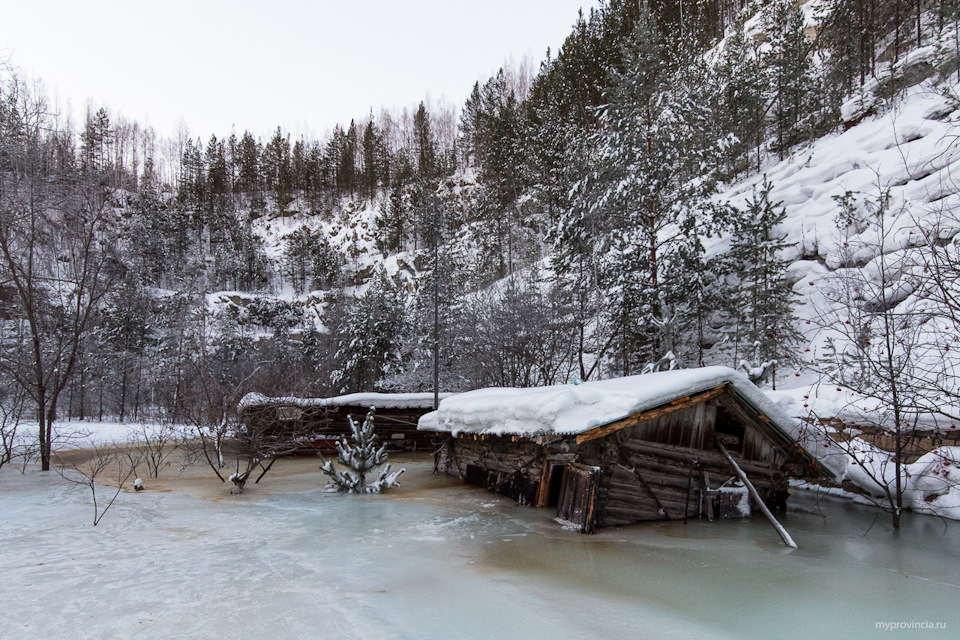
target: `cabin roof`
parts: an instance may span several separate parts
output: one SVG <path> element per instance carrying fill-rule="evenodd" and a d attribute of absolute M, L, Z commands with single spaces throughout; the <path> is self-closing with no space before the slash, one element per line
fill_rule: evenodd
<path fill-rule="evenodd" d="M 366 408 L 375 407 L 379 409 L 429 409 L 433 407 L 434 393 L 357 393 L 328 398 L 302 398 L 290 396 L 284 397 L 269 397 L 259 393 L 248 393 L 243 397 L 238 405 L 240 411 L 252 409 L 256 407 L 277 406 L 290 406 L 303 408 L 334 407 L 361 407 Z M 450 397 L 452 393 L 441 393 L 439 398 L 444 399 Z"/>
<path fill-rule="evenodd" d="M 704 367 L 588 382 L 532 388 L 487 388 L 460 394 L 440 401 L 439 409 L 422 416 L 419 422 L 419 429 L 457 434 L 502 435 L 533 437 L 545 435 L 575 436 L 617 423 L 636 414 L 721 387 L 729 387 L 755 411 L 769 419 L 775 429 L 792 440 L 798 439 L 801 433 L 801 422 L 781 410 L 777 404 L 739 372 L 727 367 Z"/>

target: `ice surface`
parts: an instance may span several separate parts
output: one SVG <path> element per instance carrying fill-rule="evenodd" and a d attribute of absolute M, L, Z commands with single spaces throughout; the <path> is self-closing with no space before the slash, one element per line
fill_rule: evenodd
<path fill-rule="evenodd" d="M 239 496 L 204 499 L 181 493 L 124 493 L 97 528 L 89 525 L 89 494 L 51 474 L 0 469 L 0 634 L 4 639 L 47 638 L 93 639 L 135 637 L 144 640 L 178 638 L 649 638 L 872 638 L 880 621 L 923 620 L 946 622 L 949 633 L 959 625 L 957 565 L 960 558 L 960 524 L 908 516 L 898 537 L 874 521 L 872 510 L 823 498 L 791 499 L 800 509 L 780 518 L 801 548 L 787 551 L 765 520 L 661 523 L 603 530 L 591 537 L 563 530 L 548 510 L 533 509 L 430 473 L 430 458 L 398 460 L 411 471 L 403 487 L 385 496 L 352 496 L 323 493 L 320 472 L 290 479 L 279 474 Z"/>

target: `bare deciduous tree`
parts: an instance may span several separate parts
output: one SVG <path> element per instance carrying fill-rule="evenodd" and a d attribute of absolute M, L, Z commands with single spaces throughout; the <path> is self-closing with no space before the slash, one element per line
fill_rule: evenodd
<path fill-rule="evenodd" d="M 81 173 L 61 156 L 62 139 L 69 134 L 58 130 L 42 95 L 29 89 L 12 74 L 7 74 L 0 86 L 0 284 L 11 292 L 8 308 L 12 319 L 3 322 L 3 339 L 0 343 L 0 368 L 27 392 L 37 413 L 41 468 L 49 471 L 54 422 L 57 418 L 58 402 L 78 363 L 82 342 L 90 328 L 92 317 L 104 295 L 114 286 L 120 271 L 116 259 L 116 221 L 95 174 Z"/>
<path fill-rule="evenodd" d="M 895 529 L 899 527 L 905 488 L 904 449 L 916 436 L 920 418 L 934 414 L 949 415 L 949 408 L 939 387 L 950 375 L 943 369 L 951 360 L 941 347 L 942 333 L 936 319 L 925 278 L 920 250 L 911 238 L 920 233 L 904 210 L 891 210 L 888 191 L 880 185 L 875 196 L 849 193 L 837 199 L 841 210 L 838 223 L 844 233 L 840 259 L 841 265 L 822 288 L 823 301 L 817 305 L 818 323 L 825 335 L 826 347 L 819 363 L 821 371 L 832 383 L 854 392 L 859 400 L 852 407 L 869 415 L 892 439 L 892 453 L 887 468 L 877 472 L 878 465 L 854 445 L 847 445 L 852 458 L 887 495 Z"/>
<path fill-rule="evenodd" d="M 184 442 L 179 431 L 175 425 L 169 422 L 162 421 L 156 424 L 146 423 L 139 423 L 129 440 L 129 449 L 132 456 L 146 464 L 150 477 L 159 478 L 160 470 L 169 465 L 169 457 L 183 446 Z"/>
<path fill-rule="evenodd" d="M 93 525 L 96 526 L 103 518 L 123 489 L 125 484 L 134 474 L 139 462 L 138 458 L 121 454 L 121 449 L 114 445 L 104 444 L 94 444 L 82 452 L 74 453 L 69 459 L 57 455 L 57 472 L 66 480 L 72 483 L 88 487 L 91 493 L 93 509 Z M 98 502 L 97 491 L 98 479 L 112 471 L 116 480 L 116 490 L 106 503 Z"/>
<path fill-rule="evenodd" d="M 26 454 L 17 444 L 17 431 L 23 414 L 25 395 L 22 389 L 15 386 L 10 390 L 0 387 L 0 468 L 12 461 L 20 455 Z"/>

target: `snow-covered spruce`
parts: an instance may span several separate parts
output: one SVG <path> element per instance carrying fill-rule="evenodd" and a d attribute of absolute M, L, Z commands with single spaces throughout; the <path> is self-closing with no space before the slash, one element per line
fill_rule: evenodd
<path fill-rule="evenodd" d="M 358 426 L 351 415 L 347 417 L 351 427 L 353 444 L 348 444 L 345 438 L 336 443 L 339 454 L 338 462 L 349 469 L 341 471 L 334 468 L 333 461 L 324 459 L 321 469 L 333 481 L 326 486 L 327 490 L 332 491 L 356 493 L 381 493 L 393 485 L 399 486 L 397 479 L 406 469 L 391 472 L 391 464 L 386 464 L 378 473 L 377 478 L 374 482 L 367 484 L 366 473 L 385 463 L 388 457 L 384 445 L 377 447 L 378 438 L 374 432 L 374 410 L 371 408 L 362 424 Z"/>

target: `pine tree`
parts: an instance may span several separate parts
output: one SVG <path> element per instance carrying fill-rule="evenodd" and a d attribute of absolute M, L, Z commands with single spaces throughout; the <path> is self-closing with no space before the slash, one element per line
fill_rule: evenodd
<path fill-rule="evenodd" d="M 863 85 L 867 77 L 874 74 L 876 61 L 875 43 L 877 34 L 875 28 L 877 2 L 870 0 L 832 0 L 823 5 L 819 16 L 821 23 L 819 38 L 820 51 L 826 56 L 826 70 L 829 86 L 838 103 L 856 87 Z"/>
<path fill-rule="evenodd" d="M 413 120 L 416 167 L 419 179 L 429 183 L 437 177 L 437 157 L 436 142 L 431 123 L 430 114 L 422 101 L 414 115 Z"/>
<path fill-rule="evenodd" d="M 368 391 L 376 385 L 380 379 L 399 370 L 402 364 L 402 355 L 396 338 L 406 332 L 408 319 L 407 310 L 407 291 L 402 285 L 381 271 L 367 290 L 348 306 L 338 333 L 337 350 L 335 358 L 339 365 L 331 375 L 332 382 L 344 393 Z"/>
<path fill-rule="evenodd" d="M 813 117 L 820 87 L 811 56 L 813 45 L 807 38 L 803 11 L 790 0 L 775 0 L 764 10 L 765 28 L 770 38 L 769 49 L 765 57 L 765 63 L 770 70 L 771 87 L 773 92 L 773 112 L 776 137 L 776 147 L 781 161 L 790 147 L 812 138 L 817 126 Z"/>
<path fill-rule="evenodd" d="M 229 190 L 228 165 L 225 145 L 213 135 L 208 143 L 205 155 L 207 159 L 206 168 L 206 191 L 209 197 L 209 210 L 219 212 L 225 209 Z"/>
<path fill-rule="evenodd" d="M 285 273 L 290 279 L 295 295 L 301 295 L 308 285 L 311 275 L 311 263 L 310 256 L 314 235 L 307 226 L 293 231 L 284 238 L 286 242 L 284 249 L 283 265 Z"/>
<path fill-rule="evenodd" d="M 237 187 L 239 191 L 250 197 L 252 206 L 257 207 L 262 207 L 261 191 L 262 187 L 261 160 L 261 150 L 259 144 L 249 131 L 245 131 L 239 142 L 237 163 L 238 167 L 238 180 Z"/>
<path fill-rule="evenodd" d="M 742 21 L 739 21 L 729 39 L 718 67 L 718 82 L 721 88 L 721 108 L 718 113 L 723 136 L 723 153 L 726 163 L 726 176 L 733 178 L 753 164 L 759 169 L 761 158 L 761 148 L 766 134 L 767 92 L 768 79 L 766 68 L 762 65 L 759 48 L 748 41 Z M 751 164 L 751 155 L 755 156 L 755 162 Z"/>
<path fill-rule="evenodd" d="M 371 203 L 376 196 L 378 187 L 382 184 L 386 185 L 388 181 L 384 179 L 388 174 L 387 154 L 384 145 L 382 134 L 376 124 L 372 112 L 363 131 L 362 142 L 362 188 L 365 196 Z"/>
<path fill-rule="evenodd" d="M 101 107 L 95 114 L 87 113 L 87 117 L 84 130 L 81 134 L 81 154 L 82 162 L 81 167 L 84 172 L 90 174 L 106 174 L 110 169 L 109 150 L 115 137 L 115 133 L 110 121 L 109 115 L 105 108 Z"/>
<path fill-rule="evenodd" d="M 140 380 L 145 352 L 153 342 L 155 329 L 151 324 L 151 300 L 134 271 L 129 271 L 116 290 L 107 296 L 96 331 L 98 340 L 106 351 L 111 355 L 110 366 L 113 370 L 112 379 L 118 379 L 119 387 L 117 395 L 119 421 L 124 421 L 130 396 L 134 394 L 134 412 L 138 412 L 139 402 Z"/>
<path fill-rule="evenodd" d="M 293 175 L 291 161 L 290 136 L 284 136 L 280 127 L 278 127 L 269 143 L 265 147 L 262 154 L 262 166 L 265 186 L 266 190 L 274 190 L 276 197 L 277 207 L 281 212 L 286 210 L 293 198 Z"/>
<path fill-rule="evenodd" d="M 477 91 L 464 116 L 469 134 L 462 139 L 477 174 L 477 187 L 475 191 L 476 218 L 497 231 L 483 237 L 482 254 L 479 261 L 492 279 L 501 278 L 513 272 L 518 264 L 529 262 L 530 242 L 524 242 L 529 230 L 519 200 L 525 192 L 521 110 L 513 91 L 508 88 L 504 72 L 503 68 Z"/>
<path fill-rule="evenodd" d="M 592 136 L 584 166 L 590 169 L 575 188 L 571 212 L 563 219 L 557 236 L 561 249 L 557 266 L 567 274 L 578 264 L 594 262 L 589 268 L 610 300 L 606 308 L 615 333 L 617 369 L 623 376 L 637 370 L 646 362 L 659 358 L 678 333 L 672 329 L 690 309 L 684 302 L 688 295 L 683 256 L 696 254 L 700 236 L 712 232 L 714 209 L 707 198 L 713 190 L 710 112 L 696 85 L 703 84 L 694 74 L 682 73 L 663 47 L 651 14 L 644 12 L 638 20 L 635 42 L 628 54 L 627 72 L 615 76 L 608 103 L 601 117 L 601 129 Z"/>
<path fill-rule="evenodd" d="M 382 493 L 392 486 L 399 486 L 397 479 L 406 469 L 392 472 L 390 463 L 379 471 L 374 482 L 367 484 L 367 473 L 387 462 L 386 445 L 377 446 L 379 437 L 374 433 L 374 411 L 372 407 L 362 425 L 357 425 L 352 416 L 348 416 L 352 437 L 352 444 L 347 444 L 345 437 L 336 443 L 338 451 L 338 462 L 349 470 L 337 470 L 331 460 L 324 460 L 321 470 L 333 480 L 327 487 L 328 491 L 357 493 Z"/>
<path fill-rule="evenodd" d="M 787 235 L 776 231 L 786 217 L 786 212 L 781 203 L 770 202 L 772 185 L 765 180 L 760 190 L 755 192 L 744 210 L 733 221 L 731 248 L 728 255 L 730 271 L 740 280 L 729 300 L 731 317 L 736 319 L 737 333 L 736 345 L 739 352 L 752 354 L 755 361 L 747 365 L 747 369 L 770 369 L 775 389 L 776 362 L 789 362 L 794 355 L 794 349 L 802 337 L 795 325 L 794 307 L 795 295 L 786 278 L 786 272 L 789 262 L 783 255 L 785 250 L 796 244 L 786 241 Z"/>

